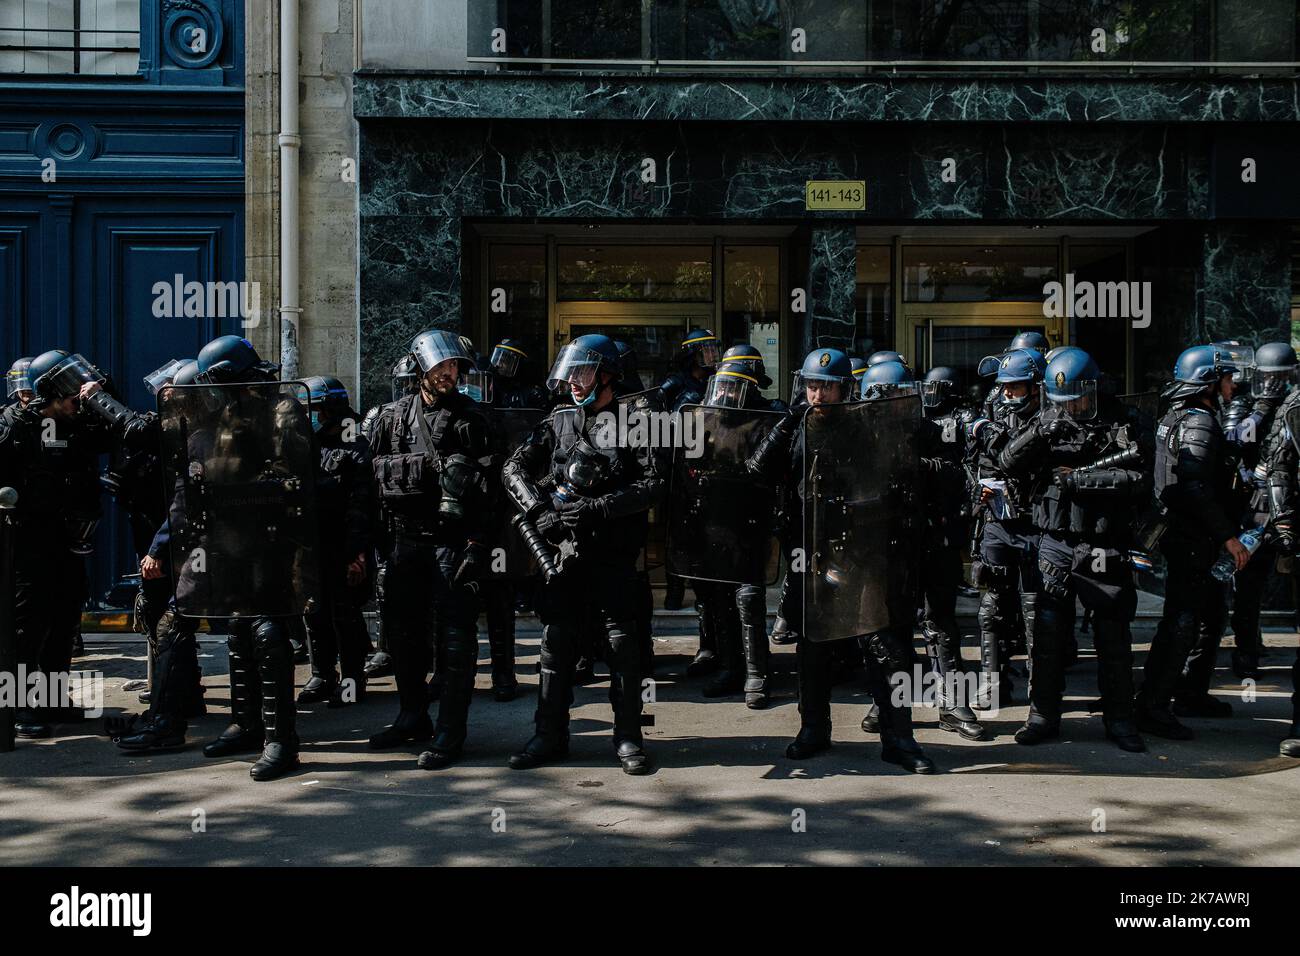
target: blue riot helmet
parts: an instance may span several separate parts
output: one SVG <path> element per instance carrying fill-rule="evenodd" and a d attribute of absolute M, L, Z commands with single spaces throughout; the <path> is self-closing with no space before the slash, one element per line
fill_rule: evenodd
<path fill-rule="evenodd" d="M 528 358 L 528 354 L 520 340 L 505 338 L 494 347 L 489 360 L 490 370 L 503 378 L 517 378 Z"/>
<path fill-rule="evenodd" d="M 96 382 L 102 385 L 105 381 L 103 374 L 83 356 L 56 349 L 45 352 L 32 359 L 28 371 L 33 390 L 42 403 L 79 394 L 81 387 L 88 383 Z"/>
<path fill-rule="evenodd" d="M 679 348 L 677 355 L 678 367 L 685 371 L 689 370 L 695 365 L 705 369 L 712 369 L 719 360 L 719 343 L 715 334 L 707 329 L 693 329 L 687 335 Z"/>
<path fill-rule="evenodd" d="M 895 362 L 901 364 L 910 372 L 911 368 L 905 357 L 901 353 L 891 350 L 883 350 L 872 353 L 867 359 L 866 364 L 869 367 L 888 362 Z"/>
<path fill-rule="evenodd" d="M 252 344 L 248 340 L 236 335 L 220 336 L 206 344 L 200 351 L 197 358 L 198 372 L 198 383 L 207 385 L 272 379 L 278 372 L 278 366 L 263 361 Z"/>
<path fill-rule="evenodd" d="M 1045 363 L 1043 355 L 1035 349 L 1018 349 L 1005 353 L 998 361 L 998 368 L 995 380 L 999 388 L 998 402 L 1012 408 L 1023 408 L 1032 404 L 1035 398 L 1035 386 L 1042 381 Z M 1025 385 L 1022 394 L 1009 394 L 1008 385 Z M 1010 391 L 1021 392 L 1019 388 Z"/>
<path fill-rule="evenodd" d="M 1035 330 L 1020 331 L 1011 341 L 1006 351 L 1010 352 L 1017 349 L 1033 349 L 1045 353 L 1049 351 L 1049 343 L 1047 339 L 1042 333 Z"/>
<path fill-rule="evenodd" d="M 1162 395 L 1166 400 L 1173 401 L 1185 399 L 1216 390 L 1225 375 L 1236 375 L 1240 370 L 1233 360 L 1233 355 L 1213 345 L 1198 345 L 1184 350 L 1176 360 L 1173 372 L 1173 382 Z"/>
<path fill-rule="evenodd" d="M 170 384 L 178 386 L 196 385 L 199 373 L 197 359 L 188 361 L 177 370 Z"/>
<path fill-rule="evenodd" d="M 1043 404 L 1042 415 L 1046 421 L 1061 418 L 1069 418 L 1076 421 L 1084 421 L 1097 417 L 1101 372 L 1093 358 L 1082 349 L 1072 348 L 1060 353 L 1048 364 L 1044 374 L 1044 390 L 1047 401 Z"/>
<path fill-rule="evenodd" d="M 751 374 L 758 380 L 761 389 L 765 390 L 771 387 L 772 381 L 766 372 L 764 358 L 758 348 L 749 343 L 741 343 L 728 348 L 722 357 L 722 363 L 742 362 L 750 366 Z"/>
<path fill-rule="evenodd" d="M 324 427 L 340 422 L 346 418 L 351 411 L 348 393 L 342 382 L 333 376 L 312 376 L 302 380 L 308 389 L 308 404 L 313 431 L 318 432 Z"/>
<path fill-rule="evenodd" d="M 28 356 L 15 361 L 6 374 L 6 399 L 15 398 L 19 403 L 24 405 L 32 399 L 34 392 L 30 370 L 33 359 Z"/>
<path fill-rule="evenodd" d="M 723 362 L 709 379 L 703 404 L 710 406 L 728 408 L 745 408 L 761 391 L 760 383 L 747 362 Z"/>
<path fill-rule="evenodd" d="M 394 365 L 391 372 L 392 400 L 395 402 L 407 395 L 413 394 L 418 391 L 420 378 L 418 366 L 414 357 L 408 353 L 398 360 Z"/>
<path fill-rule="evenodd" d="M 875 364 L 866 369 L 860 380 L 863 401 L 872 401 L 916 393 L 916 385 L 910 369 L 901 363 L 889 361 Z"/>
<path fill-rule="evenodd" d="M 841 350 L 832 348 L 821 348 L 814 350 L 807 355 L 800 370 L 795 375 L 795 395 L 805 394 L 809 404 L 827 404 L 852 401 L 854 382 L 852 363 L 849 356 Z"/>
<path fill-rule="evenodd" d="M 869 367 L 867 360 L 856 356 L 850 356 L 854 378 L 852 398 L 853 402 L 862 400 L 862 380 L 863 376 Z"/>
<path fill-rule="evenodd" d="M 956 399 L 958 391 L 959 375 L 954 368 L 946 366 L 936 366 L 928 370 L 919 386 L 923 406 L 927 408 L 939 408 Z"/>
<path fill-rule="evenodd" d="M 614 382 L 622 379 L 622 361 L 617 346 L 610 337 L 594 333 L 580 336 L 563 346 L 557 356 L 547 380 L 547 387 L 554 391 L 567 392 L 575 399 L 574 388 L 584 393 L 584 397 L 575 403 L 584 406 L 593 403 L 600 391 L 599 373 L 608 374 Z"/>
<path fill-rule="evenodd" d="M 1254 353 L 1254 368 L 1251 376 L 1253 393 L 1259 397 L 1270 398 L 1283 397 L 1297 384 L 1297 354 L 1292 346 L 1285 342 L 1275 342 L 1262 345 Z"/>

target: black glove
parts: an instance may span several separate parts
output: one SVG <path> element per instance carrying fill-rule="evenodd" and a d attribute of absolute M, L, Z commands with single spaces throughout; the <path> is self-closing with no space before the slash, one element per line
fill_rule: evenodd
<path fill-rule="evenodd" d="M 464 588 L 473 589 L 476 585 L 477 580 L 487 564 L 488 550 L 486 546 L 477 542 L 471 542 L 467 547 L 459 565 L 454 573 L 451 584 L 455 588 Z"/>
<path fill-rule="evenodd" d="M 579 531 L 590 529 L 598 523 L 604 516 L 604 511 L 598 499 L 581 498 L 574 502 L 560 505 L 557 510 L 566 527 Z"/>
<path fill-rule="evenodd" d="M 1061 440 L 1073 433 L 1075 429 L 1075 424 L 1072 420 L 1065 418 L 1058 418 L 1046 423 L 1040 422 L 1038 426 L 1039 434 L 1051 440 Z"/>
<path fill-rule="evenodd" d="M 1287 555 L 1296 555 L 1296 541 L 1292 524 L 1289 520 L 1283 520 L 1274 523 L 1274 530 L 1277 536 L 1277 550 L 1281 553 Z"/>
<path fill-rule="evenodd" d="M 558 513 L 551 509 L 540 514 L 535 520 L 534 524 L 539 533 L 547 540 L 553 544 L 558 544 L 569 536 L 568 528 Z"/>

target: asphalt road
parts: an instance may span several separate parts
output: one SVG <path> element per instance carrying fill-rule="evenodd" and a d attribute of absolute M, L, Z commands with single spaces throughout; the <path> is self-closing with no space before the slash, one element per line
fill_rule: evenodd
<path fill-rule="evenodd" d="M 56 740 L 20 742 L 17 752 L 0 755 L 0 858 L 7 864 L 155 865 L 604 864 L 1048 864 L 1052 865 L 1300 864 L 1300 763 L 1277 755 L 1289 721 L 1294 632 L 1269 632 L 1269 668 L 1253 702 L 1243 701 L 1222 654 L 1218 693 L 1233 702 L 1237 714 L 1224 721 L 1193 720 L 1198 739 L 1182 744 L 1151 739 L 1149 754 L 1123 754 L 1104 739 L 1100 717 L 1087 715 L 1096 675 L 1089 645 L 1070 674 L 1065 731 L 1061 741 L 1028 749 L 1011 740 L 1025 713 L 1023 692 L 989 724 L 993 739 L 969 743 L 937 729 L 935 711 L 918 711 L 919 736 L 941 771 L 922 778 L 880 761 L 878 740 L 858 727 L 869 700 L 859 682 L 838 686 L 833 710 L 835 748 L 828 754 L 798 765 L 782 754 L 798 727 L 792 648 L 777 648 L 776 696 L 769 710 L 749 712 L 739 700 L 708 700 L 681 674 L 695 647 L 691 636 L 659 636 L 655 722 L 646 739 L 658 767 L 650 777 L 627 778 L 612 759 L 606 681 L 577 690 L 571 760 L 563 765 L 527 772 L 508 770 L 506 759 L 531 733 L 537 647 L 535 628 L 520 632 L 518 669 L 527 691 L 511 704 L 491 700 L 486 660 L 481 662 L 467 757 L 455 768 L 432 773 L 415 768 L 416 747 L 384 752 L 369 751 L 365 739 L 397 710 L 391 678 L 373 683 L 370 700 L 348 709 L 300 708 L 303 768 L 278 782 L 253 783 L 247 773 L 252 758 L 206 760 L 198 746 L 225 727 L 228 690 L 223 642 L 207 638 L 200 649 L 210 713 L 192 724 L 189 750 L 145 759 L 123 755 L 89 725 L 63 725 Z M 107 713 L 140 707 L 120 685 L 144 674 L 144 645 L 130 635 L 87 635 L 87 653 L 77 666 L 104 672 Z M 1142 622 L 1136 639 L 1149 641 L 1150 623 Z"/>

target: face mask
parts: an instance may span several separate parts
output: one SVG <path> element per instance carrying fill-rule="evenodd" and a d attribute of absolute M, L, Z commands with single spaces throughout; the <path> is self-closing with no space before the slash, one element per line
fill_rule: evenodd
<path fill-rule="evenodd" d="M 459 391 L 464 395 L 468 397 L 475 402 L 481 403 L 483 400 L 483 389 L 477 385 L 467 385 L 459 385 Z"/>

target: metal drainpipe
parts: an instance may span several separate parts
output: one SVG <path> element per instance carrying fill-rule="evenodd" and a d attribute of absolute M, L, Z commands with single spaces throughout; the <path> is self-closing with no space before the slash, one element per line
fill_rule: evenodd
<path fill-rule="evenodd" d="M 301 309 L 299 305 L 299 212 L 298 195 L 300 150 L 298 88 L 299 83 L 298 0 L 280 0 L 280 132 L 278 138 L 280 157 L 280 361 L 283 380 L 295 380 L 299 373 L 299 332 Z"/>

